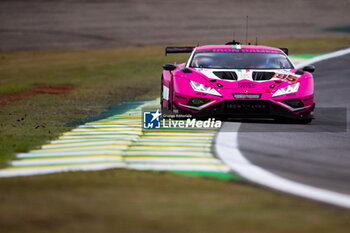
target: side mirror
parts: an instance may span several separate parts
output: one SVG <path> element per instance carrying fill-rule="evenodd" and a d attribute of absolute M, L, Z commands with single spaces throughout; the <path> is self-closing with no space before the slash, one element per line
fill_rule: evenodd
<path fill-rule="evenodd" d="M 173 64 L 164 64 L 163 67 L 163 69 L 168 71 L 172 71 L 176 69 L 176 66 Z"/>
<path fill-rule="evenodd" d="M 315 71 L 315 66 L 313 65 L 308 65 L 310 66 L 306 66 L 302 68 L 303 71 L 310 72 L 311 73 Z"/>

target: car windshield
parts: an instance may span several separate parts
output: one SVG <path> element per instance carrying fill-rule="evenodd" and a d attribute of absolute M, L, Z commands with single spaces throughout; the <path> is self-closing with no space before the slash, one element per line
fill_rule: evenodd
<path fill-rule="evenodd" d="M 237 52 L 216 52 L 219 50 L 201 50 L 196 52 L 195 53 L 189 67 L 198 68 L 225 69 L 292 69 L 294 68 L 290 61 L 287 59 L 286 55 L 280 52 L 268 50 L 263 50 L 266 52 L 241 52 L 246 50 L 237 50 Z"/>

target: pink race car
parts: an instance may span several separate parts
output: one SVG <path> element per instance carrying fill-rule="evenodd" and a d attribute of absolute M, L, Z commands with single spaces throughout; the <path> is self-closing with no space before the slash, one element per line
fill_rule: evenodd
<path fill-rule="evenodd" d="M 234 41 L 223 45 L 212 45 L 196 47 L 166 47 L 166 53 L 191 53 L 187 63 L 179 64 L 167 64 L 163 65 L 161 100 L 162 112 L 168 112 L 185 114 L 189 113 L 195 116 L 234 118 L 258 117 L 273 118 L 277 120 L 285 120 L 302 123 L 310 123 L 313 118 L 313 112 L 315 107 L 313 78 L 311 73 L 315 70 L 315 66 L 307 66 L 302 69 L 296 69 L 288 56 L 288 49 L 284 48 L 281 49 L 263 46 L 242 45 Z"/>

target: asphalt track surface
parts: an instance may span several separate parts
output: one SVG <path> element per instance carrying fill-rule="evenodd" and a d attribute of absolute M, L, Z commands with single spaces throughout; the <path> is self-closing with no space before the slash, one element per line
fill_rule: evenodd
<path fill-rule="evenodd" d="M 316 72 L 314 73 L 315 87 L 315 92 L 317 107 L 315 113 L 315 119 L 310 125 L 278 124 L 272 121 L 255 120 L 243 122 L 238 131 L 238 141 L 240 152 L 252 163 L 284 178 L 317 187 L 347 194 L 350 194 L 350 146 L 349 123 L 350 91 L 350 71 L 349 67 L 350 61 L 350 54 L 316 63 Z M 236 127 L 236 123 L 227 123 L 224 130 L 229 131 Z"/>
<path fill-rule="evenodd" d="M 258 0 L 191 0 L 179 0 L 175 1 L 157 0 L 82 0 L 0 0 L 0 50 L 8 51 L 15 50 L 58 49 L 107 48 L 119 46 L 188 44 L 195 45 L 198 41 L 202 43 L 217 43 L 231 41 L 234 31 L 236 40 L 245 41 L 245 30 L 246 16 L 249 15 L 249 36 L 251 41 L 255 41 L 256 35 L 261 40 L 281 38 L 297 38 L 347 35 L 345 32 L 336 32 L 329 29 L 343 27 L 350 21 L 349 6 L 349 0 L 330 1 L 326 0 L 268 0 L 264 1 Z"/>

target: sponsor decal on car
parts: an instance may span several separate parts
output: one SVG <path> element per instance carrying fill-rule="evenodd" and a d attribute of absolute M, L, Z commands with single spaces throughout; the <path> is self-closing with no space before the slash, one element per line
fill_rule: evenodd
<path fill-rule="evenodd" d="M 276 54 L 281 53 L 281 52 L 273 50 L 256 49 L 255 49 L 213 49 L 208 51 L 213 52 L 222 52 L 229 53 L 227 52 L 238 53 L 274 53 Z M 207 50 L 200 50 L 201 52 Z"/>
<path fill-rule="evenodd" d="M 245 93 L 233 93 L 233 97 L 236 99 L 258 99 L 262 96 L 261 95 L 260 93 L 254 93 L 248 94 L 247 92 Z"/>
<path fill-rule="evenodd" d="M 249 73 L 242 73 L 239 75 L 240 79 L 250 79 L 250 77 Z"/>
<path fill-rule="evenodd" d="M 255 84 L 251 82 L 238 82 L 237 85 L 238 88 L 254 88 Z"/>
<path fill-rule="evenodd" d="M 175 95 L 176 98 L 178 98 L 186 100 L 187 98 L 187 97 L 180 95 Z"/>
<path fill-rule="evenodd" d="M 296 83 L 298 81 L 299 77 L 293 75 L 287 74 L 276 73 L 273 77 L 274 78 L 276 78 L 291 82 L 292 83 Z"/>

